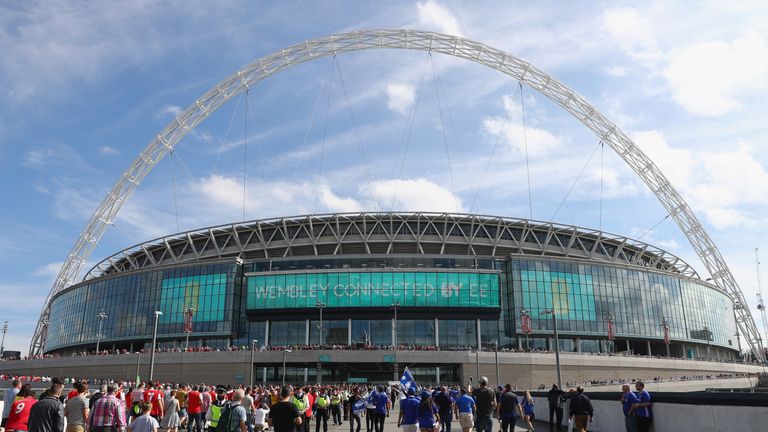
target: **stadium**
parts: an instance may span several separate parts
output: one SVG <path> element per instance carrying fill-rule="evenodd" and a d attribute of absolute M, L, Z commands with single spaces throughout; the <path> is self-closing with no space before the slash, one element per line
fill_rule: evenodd
<path fill-rule="evenodd" d="M 482 375 L 528 387 L 553 382 L 562 369 L 562 382 L 757 372 L 761 368 L 738 361 L 745 355 L 763 360 L 761 340 L 742 293 L 718 249 L 688 205 L 650 159 L 623 132 L 583 98 L 531 64 L 484 44 L 438 33 L 407 30 L 374 30 L 341 34 L 298 44 L 257 60 L 215 86 L 176 117 L 136 158 L 98 207 L 67 257 L 43 308 L 29 352 L 35 359 L 4 365 L 4 371 L 122 378 L 140 375 L 168 381 L 273 382 L 381 382 L 396 379 L 407 365 L 422 382 L 458 383 Z M 159 161 L 190 131 L 228 100 L 273 74 L 297 64 L 346 52 L 381 48 L 419 50 L 455 56 L 496 69 L 541 93 L 577 118 L 621 158 L 649 188 L 688 239 L 709 275 L 703 276 L 681 258 L 641 241 L 592 229 L 549 222 L 470 214 L 403 212 L 321 214 L 239 222 L 174 234 L 138 244 L 104 258 L 80 278 L 81 268 L 128 197 Z M 91 357 L 80 355 L 98 350 L 122 354 Z"/>
<path fill-rule="evenodd" d="M 233 346 L 248 347 L 256 340 L 258 355 L 291 347 L 295 351 L 287 365 L 288 380 L 314 381 L 335 382 L 364 378 L 382 382 L 398 375 L 398 353 L 423 356 L 421 361 L 408 360 L 408 366 L 424 380 L 455 382 L 474 373 L 474 365 L 443 361 L 443 352 L 475 351 L 504 353 L 554 350 L 552 318 L 544 312 L 556 309 L 560 352 L 667 357 L 664 322 L 668 329 L 670 357 L 735 361 L 737 353 L 732 305 L 724 291 L 701 279 L 686 262 L 662 250 L 628 238 L 572 226 L 490 216 L 416 213 L 319 214 L 216 226 L 173 235 L 139 244 L 104 259 L 87 273 L 85 280 L 57 294 L 52 300 L 45 352 L 65 356 L 97 349 L 134 352 L 151 350 L 157 309 L 157 348 L 175 351 L 205 347 L 225 351 Z M 281 380 L 280 363 L 271 365 L 253 364 L 269 382 Z M 363 350 L 357 361 L 335 361 L 338 351 Z"/>

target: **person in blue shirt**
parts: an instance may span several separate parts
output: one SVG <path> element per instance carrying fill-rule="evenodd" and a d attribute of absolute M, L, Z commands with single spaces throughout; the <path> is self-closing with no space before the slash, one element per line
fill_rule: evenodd
<path fill-rule="evenodd" d="M 389 416 L 391 405 L 390 399 L 384 390 L 384 386 L 378 386 L 376 395 L 373 397 L 375 406 L 375 432 L 384 432 L 384 427 L 385 419 Z"/>
<path fill-rule="evenodd" d="M 476 409 L 475 402 L 473 398 L 467 394 L 467 390 L 465 388 L 461 388 L 460 395 L 456 400 L 455 407 L 456 414 L 462 428 L 462 432 L 470 432 L 474 426 L 474 417 Z"/>
<path fill-rule="evenodd" d="M 637 428 L 636 419 L 634 415 L 630 413 L 633 405 L 640 403 L 639 399 L 631 390 L 629 384 L 624 384 L 622 387 L 622 395 L 621 400 L 625 421 L 625 426 L 626 432 L 637 432 Z"/>
<path fill-rule="evenodd" d="M 418 418 L 419 428 L 421 432 L 434 432 L 434 424 L 440 420 L 437 406 L 433 402 L 430 392 L 425 390 L 421 394 L 421 400 L 418 407 Z"/>
<path fill-rule="evenodd" d="M 404 432 L 418 432 L 418 423 L 420 399 L 416 395 L 416 391 L 415 387 L 410 387 L 407 392 L 407 398 L 400 401 L 400 411 L 398 419 L 398 427 L 402 426 Z"/>
<path fill-rule="evenodd" d="M 651 396 L 644 388 L 644 383 L 639 380 L 636 384 L 636 395 L 639 400 L 639 402 L 632 405 L 630 413 L 634 414 L 638 432 L 649 432 L 652 420 L 651 401 Z"/>

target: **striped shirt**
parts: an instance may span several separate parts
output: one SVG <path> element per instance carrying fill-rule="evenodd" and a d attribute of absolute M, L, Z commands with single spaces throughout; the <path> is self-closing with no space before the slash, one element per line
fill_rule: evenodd
<path fill-rule="evenodd" d="M 108 426 L 123 430 L 126 424 L 125 415 L 125 408 L 123 402 L 116 398 L 114 394 L 109 394 L 97 400 L 89 417 L 89 422 L 90 426 Z"/>

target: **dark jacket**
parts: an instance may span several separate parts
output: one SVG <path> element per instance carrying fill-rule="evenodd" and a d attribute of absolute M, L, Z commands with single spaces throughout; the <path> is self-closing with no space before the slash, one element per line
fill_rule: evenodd
<path fill-rule="evenodd" d="M 561 408 L 563 400 L 562 396 L 566 393 L 562 390 L 558 389 L 550 389 L 547 394 L 547 397 L 550 407 L 554 407 Z"/>
<path fill-rule="evenodd" d="M 58 398 L 51 396 L 45 396 L 32 406 L 30 410 L 28 428 L 28 432 L 64 432 L 64 404 L 61 403 Z"/>
<path fill-rule="evenodd" d="M 571 399 L 570 404 L 569 412 L 569 416 L 581 415 L 585 415 L 593 416 L 593 408 L 590 400 L 587 396 L 582 393 L 577 395 Z"/>

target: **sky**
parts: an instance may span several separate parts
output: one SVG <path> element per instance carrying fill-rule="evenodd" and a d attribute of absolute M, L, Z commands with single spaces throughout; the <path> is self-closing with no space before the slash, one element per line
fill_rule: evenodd
<path fill-rule="evenodd" d="M 768 206 L 768 26 L 768 4 L 759 1 L 519 2 L 417 0 L 378 2 L 328 1 L 165 1 L 49 1 L 3 2 L 0 15 L 0 189 L 0 321 L 10 321 L 4 348 L 26 352 L 45 298 L 67 254 L 100 201 L 146 145 L 182 111 L 219 82 L 256 60 L 298 42 L 359 29 L 408 28 L 453 34 L 490 45 L 530 62 L 580 94 L 622 129 L 655 162 L 697 214 L 725 258 L 742 289 L 759 327 L 755 250 L 768 241 L 764 228 Z M 162 160 L 133 193 L 90 257 L 84 270 L 128 246 L 180 231 L 244 220 L 313 213 L 395 210 L 468 212 L 573 224 L 637 238 L 681 257 L 708 278 L 689 242 L 653 195 L 623 161 L 577 120 L 535 91 L 496 71 L 468 61 L 423 52 L 372 50 L 314 60 L 273 75 L 227 103 L 180 142 L 173 154 Z"/>

